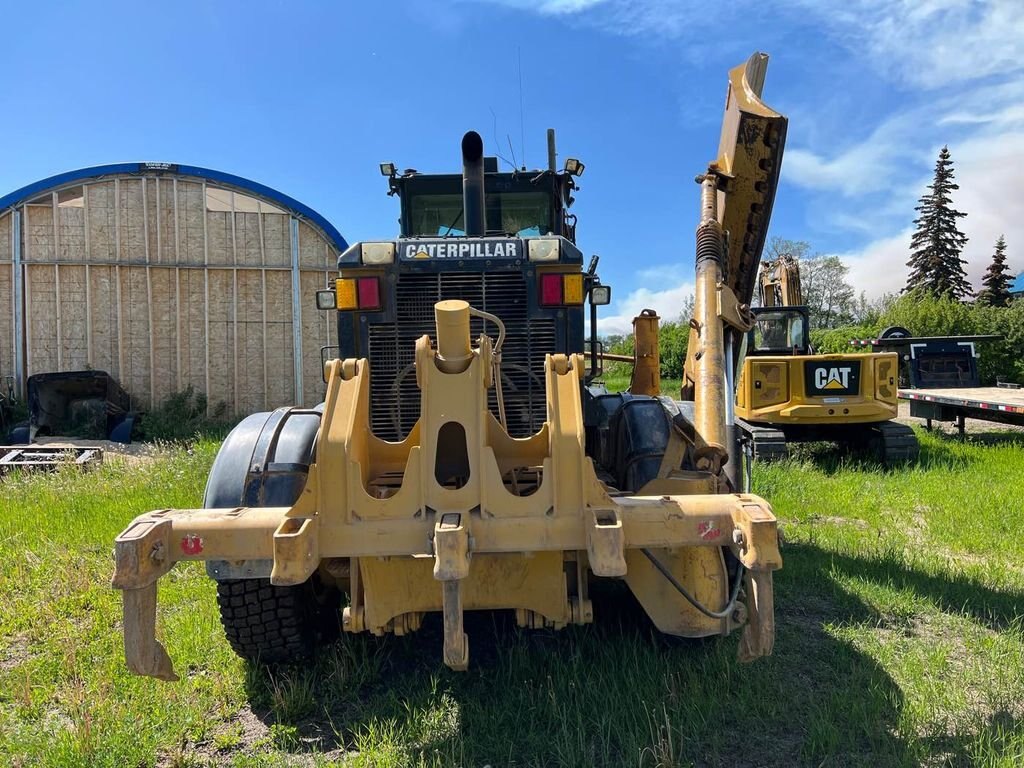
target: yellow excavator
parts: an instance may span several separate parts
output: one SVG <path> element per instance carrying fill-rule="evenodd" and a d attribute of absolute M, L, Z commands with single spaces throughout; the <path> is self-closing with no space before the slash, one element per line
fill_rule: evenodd
<path fill-rule="evenodd" d="M 916 459 L 920 447 L 911 427 L 892 421 L 897 415 L 898 356 L 894 353 L 815 355 L 810 340 L 809 314 L 803 298 L 798 260 L 785 253 L 774 260 L 762 262 L 759 283 L 760 306 L 753 309 L 755 323 L 746 340 L 746 351 L 736 395 L 736 418 L 748 452 L 754 459 L 773 460 L 787 457 L 787 443 L 795 441 L 831 441 L 874 453 L 883 462 L 893 464 Z"/>
<path fill-rule="evenodd" d="M 317 306 L 337 317 L 339 354 L 325 362 L 326 400 L 317 408 L 286 408 L 247 417 L 228 435 L 213 464 L 202 509 L 154 510 L 138 517 L 116 538 L 113 586 L 123 591 L 125 655 L 133 673 L 176 680 L 170 658 L 156 638 L 157 581 L 179 561 L 203 561 L 215 581 L 225 636 L 238 654 L 253 661 L 286 662 L 302 659 L 339 633 L 413 634 L 430 613 L 443 623 L 442 659 L 451 669 L 466 670 L 470 656 L 463 615 L 474 610 L 510 609 L 523 628 L 557 628 L 596 620 L 589 587 L 595 579 L 622 579 L 661 633 L 698 638 L 740 631 L 739 656 L 746 661 L 771 653 L 774 640 L 773 572 L 781 566 L 776 520 L 767 501 L 743 492 L 736 473 L 743 460 L 733 421 L 734 374 L 743 336 L 754 326 L 749 306 L 779 175 L 787 120 L 759 100 L 768 57 L 759 53 L 730 72 L 719 154 L 701 177 L 701 206 L 696 238 L 696 296 L 686 389 L 681 400 L 603 393 L 597 386 L 597 343 L 585 359 L 584 304 L 607 305 L 611 295 L 577 246 L 575 219 L 568 211 L 583 163 L 571 158 L 558 170 L 550 132 L 548 169 L 500 173 L 474 131 L 462 137 L 462 174 L 424 174 L 380 166 L 401 206 L 399 238 L 357 243 L 340 256 L 336 285 L 317 294 Z"/>

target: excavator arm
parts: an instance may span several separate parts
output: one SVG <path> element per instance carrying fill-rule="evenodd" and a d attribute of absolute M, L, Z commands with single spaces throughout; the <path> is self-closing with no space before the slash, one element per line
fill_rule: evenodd
<path fill-rule="evenodd" d="M 760 295 L 761 305 L 765 307 L 798 306 L 803 305 L 803 300 L 799 264 L 797 260 L 790 254 L 782 254 L 778 259 L 763 262 L 761 270 L 760 285 Z"/>

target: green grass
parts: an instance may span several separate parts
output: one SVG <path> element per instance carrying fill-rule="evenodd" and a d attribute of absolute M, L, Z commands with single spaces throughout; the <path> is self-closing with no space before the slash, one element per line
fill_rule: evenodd
<path fill-rule="evenodd" d="M 595 595 L 597 624 L 556 633 L 519 631 L 502 615 L 470 615 L 471 668 L 456 674 L 442 666 L 440 624 L 429 620 L 419 634 L 401 638 L 347 637 L 319 657 L 312 669 L 269 670 L 241 663 L 229 650 L 218 623 L 213 586 L 199 566 L 178 567 L 161 583 L 159 631 L 184 679 L 171 685 L 127 675 L 121 656 L 119 594 L 109 588 L 112 539 L 136 513 L 157 507 L 197 505 L 217 444 L 205 441 L 144 464 L 112 460 L 99 471 L 4 479 L 0 489 L 0 766 L 506 765 L 637 766 L 733 765 L 1012 766 L 1024 764 L 1024 539 L 1020 491 L 1024 486 L 1024 436 L 998 436 L 966 442 L 921 432 L 922 460 L 908 469 L 889 471 L 869 462 L 809 449 L 789 463 L 757 468 L 754 489 L 771 501 L 786 533 L 783 570 L 776 574 L 777 637 L 774 656 L 746 666 L 735 662 L 736 638 L 674 643 L 656 635 L 626 591 L 611 583 Z"/>
<path fill-rule="evenodd" d="M 616 364 L 617 367 L 611 369 L 599 379 L 598 383 L 604 384 L 609 392 L 618 392 L 628 390 L 630 385 L 630 369 L 623 364 Z M 682 379 L 673 379 L 661 378 L 661 390 L 662 394 L 678 397 Z"/>

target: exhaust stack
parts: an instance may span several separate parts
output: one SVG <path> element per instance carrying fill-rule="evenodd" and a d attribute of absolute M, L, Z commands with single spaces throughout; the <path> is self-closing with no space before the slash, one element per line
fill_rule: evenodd
<path fill-rule="evenodd" d="M 482 236 L 486 234 L 485 215 L 483 141 L 479 134 L 474 131 L 469 131 L 464 136 L 461 143 L 463 163 L 463 192 L 465 232 L 467 236 Z"/>

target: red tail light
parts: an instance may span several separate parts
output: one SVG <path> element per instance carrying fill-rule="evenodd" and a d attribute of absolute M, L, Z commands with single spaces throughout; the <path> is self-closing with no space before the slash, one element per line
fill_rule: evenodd
<path fill-rule="evenodd" d="M 362 277 L 357 279 L 357 288 L 359 309 L 364 310 L 373 310 L 381 308 L 381 303 L 379 281 L 377 277 Z"/>
<path fill-rule="evenodd" d="M 540 304 L 543 306 L 557 306 L 562 304 L 562 274 L 543 274 L 540 278 Z"/>

